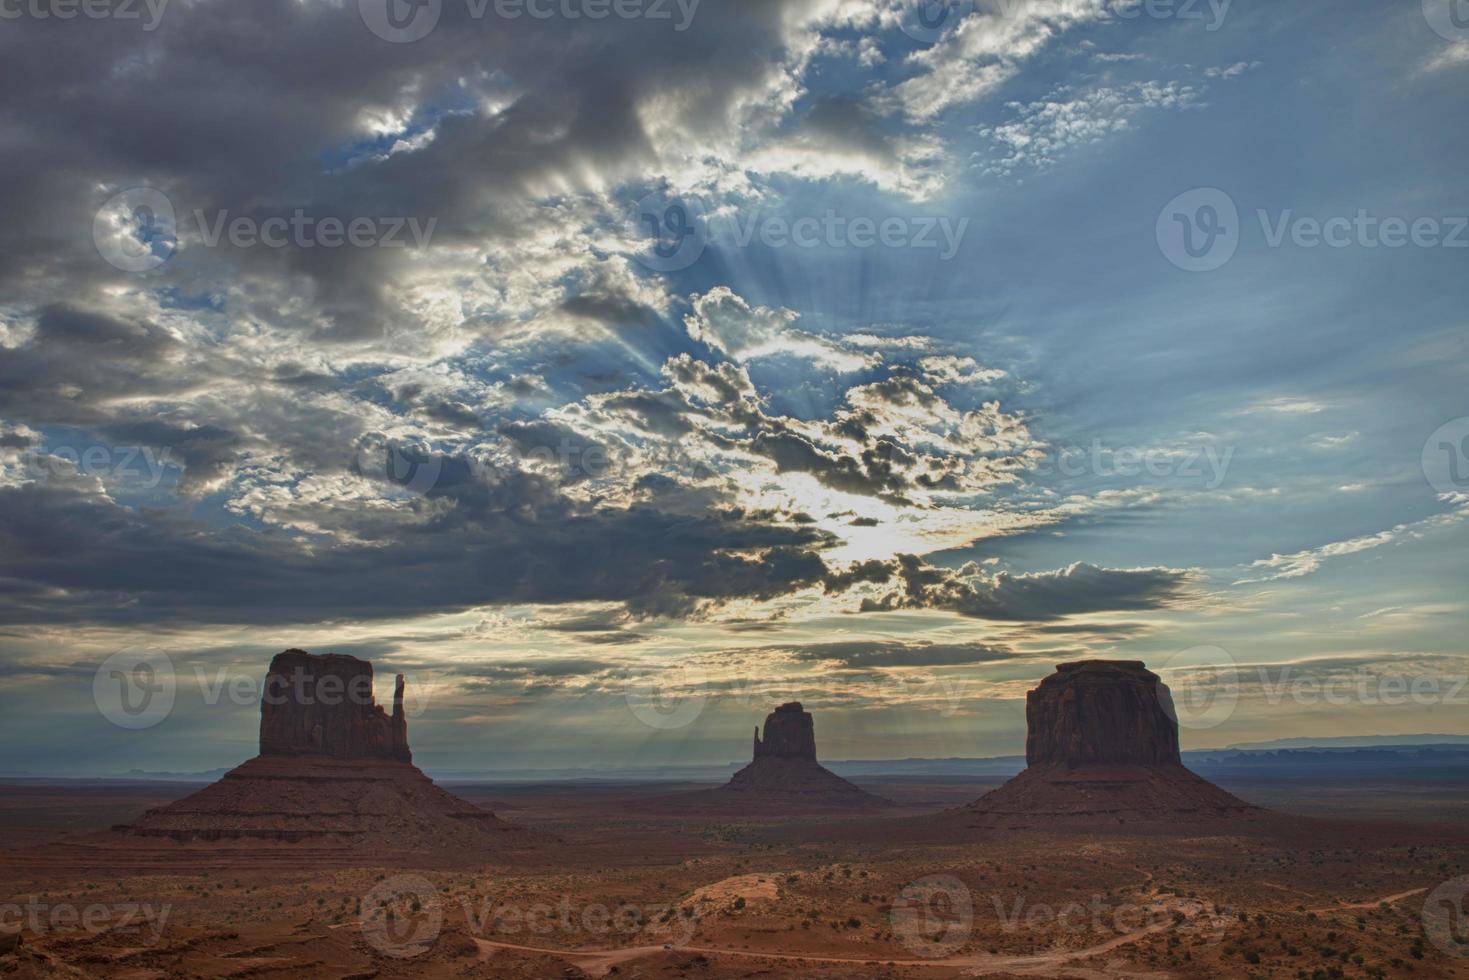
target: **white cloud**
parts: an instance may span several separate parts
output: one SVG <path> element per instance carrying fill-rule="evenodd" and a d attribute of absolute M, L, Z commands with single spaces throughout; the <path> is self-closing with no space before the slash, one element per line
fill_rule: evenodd
<path fill-rule="evenodd" d="M 930 356 L 919 360 L 918 365 L 931 382 L 938 384 L 989 384 L 1006 376 L 1006 371 L 982 367 L 974 358 L 953 356 Z"/>
<path fill-rule="evenodd" d="M 1260 569 L 1261 575 L 1236 580 L 1235 585 L 1269 582 L 1303 577 L 1319 570 L 1326 561 L 1371 550 L 1406 539 L 1416 539 L 1432 531 L 1460 524 L 1469 519 L 1469 506 L 1461 506 L 1457 509 L 1415 522 L 1397 525 L 1390 529 L 1285 555 L 1278 554 L 1251 563 L 1250 569 Z"/>
<path fill-rule="evenodd" d="M 952 107 L 972 102 L 991 94 L 1019 71 L 1021 65 L 1038 55 L 1057 37 L 1076 26 L 1107 18 L 1106 6 L 1091 0 L 1035 0 L 1000 4 L 996 12 L 975 11 L 932 47 L 911 56 L 909 62 L 925 71 L 897 85 L 894 93 L 907 115 L 917 119 L 930 119 Z"/>
<path fill-rule="evenodd" d="M 782 355 L 812 360 L 839 372 L 850 373 L 875 366 L 881 360 L 879 356 L 850 350 L 830 340 L 799 330 L 794 326 L 799 314 L 784 308 L 753 307 L 727 287 L 719 286 L 692 298 L 693 312 L 684 317 L 689 336 L 738 362 Z"/>
<path fill-rule="evenodd" d="M 1021 171 L 1042 172 L 1054 166 L 1065 152 L 1077 146 L 1097 142 L 1130 128 L 1134 119 L 1144 112 L 1192 109 L 1202 105 L 1202 90 L 1179 82 L 1146 81 L 1120 86 L 1099 88 L 1074 97 L 1064 88 L 1047 100 L 1011 105 L 1017 116 L 1010 122 L 979 129 L 979 134 L 989 139 L 997 152 L 979 163 L 984 172 L 998 176 L 1009 176 Z"/>
<path fill-rule="evenodd" d="M 1423 73 L 1431 73 L 1469 65 L 1469 43 L 1459 43 L 1446 46 L 1424 64 Z"/>

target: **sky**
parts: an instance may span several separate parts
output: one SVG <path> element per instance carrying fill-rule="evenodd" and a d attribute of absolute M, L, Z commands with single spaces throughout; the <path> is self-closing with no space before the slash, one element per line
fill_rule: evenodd
<path fill-rule="evenodd" d="M 252 755 L 265 665 L 288 646 L 372 659 L 381 696 L 405 673 L 415 758 L 444 771 L 733 763 L 768 710 L 789 699 L 808 706 L 825 759 L 998 756 L 1023 752 L 1025 692 L 1057 664 L 1092 657 L 1143 660 L 1175 688 L 1185 749 L 1300 736 L 1469 732 L 1465 580 L 1469 538 L 1469 188 L 1469 14 L 1461 0 L 984 0 L 918 7 L 893 0 L 423 0 L 165 0 L 77 11 L 55 0 L 6 5 L 0 35 L 0 669 L 7 691 L 0 771 L 70 774 L 217 769 Z M 157 709 L 118 712 L 132 683 L 157 691 Z"/>

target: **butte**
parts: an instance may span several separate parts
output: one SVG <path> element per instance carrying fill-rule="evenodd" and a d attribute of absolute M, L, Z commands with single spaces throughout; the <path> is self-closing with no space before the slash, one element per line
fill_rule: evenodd
<path fill-rule="evenodd" d="M 957 812 L 971 825 L 1034 829 L 1059 824 L 1120 824 L 1225 819 L 1250 821 L 1266 814 L 1185 768 L 1181 759 L 1176 713 L 1169 688 L 1141 662 L 1092 660 L 1061 665 L 1027 695 L 1026 770 Z"/>
<path fill-rule="evenodd" d="M 487 853 L 535 836 L 438 787 L 412 763 L 403 704 L 404 677 L 397 675 L 391 716 L 374 701 L 372 663 L 349 656 L 288 650 L 272 658 L 261 703 L 259 754 L 195 794 L 147 812 L 133 824 L 114 827 L 112 835 L 136 842 L 210 843 L 214 848 L 286 844 L 359 853 Z"/>
<path fill-rule="evenodd" d="M 735 815 L 744 813 L 770 815 L 808 811 L 868 810 L 893 806 L 888 800 L 866 792 L 822 766 L 817 760 L 813 717 L 798 701 L 781 705 L 765 718 L 763 739 L 759 728 L 755 729 L 752 761 L 738 772 L 722 787 L 648 801 L 651 805 L 714 810 Z"/>

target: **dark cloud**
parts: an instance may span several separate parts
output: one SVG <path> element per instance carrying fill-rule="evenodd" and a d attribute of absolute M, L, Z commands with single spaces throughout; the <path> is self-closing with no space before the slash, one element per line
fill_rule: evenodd
<path fill-rule="evenodd" d="M 1196 590 L 1195 575 L 1189 571 L 1163 568 L 1107 569 L 1079 562 L 1059 571 L 1017 575 L 1002 571 L 988 576 L 973 565 L 958 571 L 928 564 L 916 556 L 903 555 L 890 562 L 878 560 L 864 562 L 826 578 L 826 591 L 840 593 L 859 583 L 899 585 L 896 590 L 862 600 L 862 611 L 905 609 L 938 609 L 976 618 L 1005 621 L 1044 621 L 1090 613 L 1151 610 L 1189 601 Z"/>
<path fill-rule="evenodd" d="M 546 506 L 526 508 L 523 493 L 466 477 L 435 495 L 451 505 L 420 525 L 394 527 L 369 542 L 338 543 L 240 527 L 218 531 L 173 512 L 123 508 L 80 484 L 59 480 L 0 490 L 0 564 L 0 622 L 189 622 L 284 623 L 411 616 L 495 603 L 619 602 L 639 614 L 688 614 L 702 603 L 773 597 L 818 583 L 827 570 L 817 550 L 825 537 L 813 529 L 755 523 L 731 516 L 674 516 L 643 508 L 582 510 L 542 489 Z"/>
<path fill-rule="evenodd" d="M 927 667 L 972 665 L 1010 660 L 1024 655 L 1004 647 L 980 644 L 912 643 L 897 641 L 847 641 L 788 648 L 796 660 L 821 662 L 834 661 L 848 668 Z"/>

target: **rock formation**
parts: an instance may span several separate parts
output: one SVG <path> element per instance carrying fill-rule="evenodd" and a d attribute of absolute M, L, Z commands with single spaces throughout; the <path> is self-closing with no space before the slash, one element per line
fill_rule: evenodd
<path fill-rule="evenodd" d="M 350 656 L 331 654 L 319 656 L 294 649 L 276 655 L 270 664 L 262 697 L 259 741 L 261 755 L 316 755 L 339 759 L 393 759 L 406 763 L 411 762 L 403 704 L 405 677 L 397 674 L 391 718 L 373 699 L 373 664 Z"/>
<path fill-rule="evenodd" d="M 754 737 L 753 759 L 774 758 L 804 759 L 815 763 L 816 755 L 813 718 L 810 713 L 805 711 L 799 702 L 791 702 L 782 705 L 768 715 L 765 724 L 765 737 L 763 741 L 759 727 L 755 730 Z"/>
<path fill-rule="evenodd" d="M 1249 817 L 1260 812 L 1182 766 L 1176 718 L 1169 688 L 1141 662 L 1095 660 L 1061 665 L 1027 696 L 1027 770 L 968 806 L 964 812 L 978 822 L 1017 826 L 1039 826 L 1073 819 L 1122 823 L 1181 817 Z"/>
<path fill-rule="evenodd" d="M 115 829 L 129 838 L 165 838 L 177 841 L 306 842 L 331 846 L 368 845 L 394 851 L 473 851 L 501 845 L 518 830 L 486 811 L 439 788 L 411 762 L 403 703 L 404 677 L 397 676 L 391 716 L 374 702 L 372 663 L 349 656 L 289 650 L 272 659 L 261 704 L 260 753 L 196 794 L 146 813 L 133 824 Z"/>
<path fill-rule="evenodd" d="M 1124 764 L 1155 765 L 1182 764 L 1170 690 L 1140 661 L 1087 661 L 1061 665 L 1027 696 L 1027 766 L 1060 763 L 1071 767 L 1095 764 Z"/>
<path fill-rule="evenodd" d="M 891 805 L 888 801 L 866 792 L 817 763 L 813 717 L 799 702 L 780 705 L 765 720 L 763 738 L 760 728 L 755 730 L 752 762 L 734 774 L 724 787 L 650 801 L 659 806 L 706 808 L 735 813 L 788 813 L 803 810 L 863 810 Z"/>

